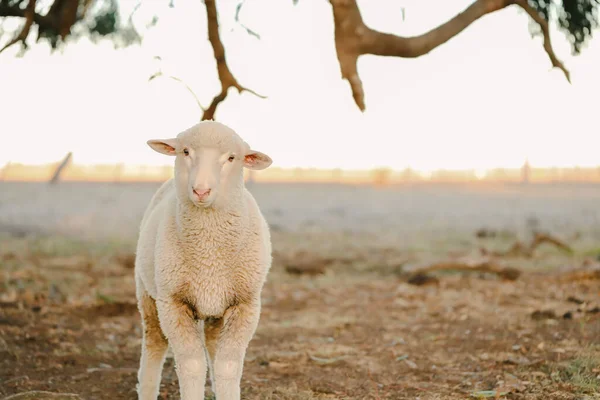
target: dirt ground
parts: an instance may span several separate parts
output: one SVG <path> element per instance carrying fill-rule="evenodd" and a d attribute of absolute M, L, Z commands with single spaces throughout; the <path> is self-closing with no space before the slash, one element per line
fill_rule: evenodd
<path fill-rule="evenodd" d="M 600 188 L 478 189 L 420 188 L 378 192 L 374 189 L 339 188 L 337 198 L 325 190 L 308 192 L 295 188 L 258 188 L 256 196 L 273 228 L 274 264 L 263 293 L 263 310 L 257 334 L 249 345 L 242 381 L 242 399 L 593 399 L 600 398 L 600 240 L 598 223 Z M 136 224 L 154 187 L 117 188 L 112 194 L 89 185 L 84 193 L 100 193 L 113 201 L 79 202 L 72 199 L 74 187 L 61 194 L 44 192 L 41 199 L 31 198 L 36 186 L 0 187 L 0 291 L 0 398 L 32 390 L 76 394 L 82 399 L 136 399 L 135 388 L 141 341 L 140 319 L 135 303 L 132 254 Z M 423 266 L 442 261 L 477 263 L 515 268 L 521 273 L 515 277 L 475 271 L 440 271 L 414 277 Z M 545 242 L 529 254 L 504 254 L 515 242 L 530 243 L 533 229 L 547 232 L 570 246 L 570 252 Z M 177 380 L 171 357 L 165 362 L 160 399 L 179 399 Z M 120 227 L 113 214 L 118 210 L 125 214 Z M 49 199 L 56 200 L 51 212 L 44 204 Z"/>

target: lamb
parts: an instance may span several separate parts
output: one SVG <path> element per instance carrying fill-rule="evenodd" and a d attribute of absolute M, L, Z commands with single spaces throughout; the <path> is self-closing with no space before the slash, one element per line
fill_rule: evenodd
<path fill-rule="evenodd" d="M 210 375 L 213 390 L 218 400 L 240 400 L 240 385 L 246 349 L 257 327 L 261 310 L 261 291 L 271 266 L 271 239 L 268 225 L 253 197 L 244 185 L 243 168 L 259 171 L 270 166 L 273 160 L 265 154 L 251 149 L 232 128 L 214 121 L 203 121 L 180 133 L 176 138 L 147 141 L 148 145 L 157 152 L 175 157 L 174 177 L 162 185 L 153 196 L 142 219 L 136 253 L 135 270 L 136 294 L 143 327 L 142 351 L 138 376 L 138 399 L 153 400 L 157 398 L 166 351 L 169 346 L 173 352 L 182 400 L 203 400 L 207 369 Z"/>

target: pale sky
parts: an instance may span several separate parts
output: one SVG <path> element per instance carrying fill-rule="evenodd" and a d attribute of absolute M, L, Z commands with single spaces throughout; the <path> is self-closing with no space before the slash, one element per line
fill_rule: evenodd
<path fill-rule="evenodd" d="M 560 71 L 552 70 L 539 38 L 530 39 L 527 16 L 515 7 L 484 17 L 446 44 L 417 60 L 363 56 L 358 65 L 366 94 L 367 111 L 362 114 L 354 104 L 347 81 L 342 81 L 334 49 L 332 9 L 327 0 L 302 0 L 294 7 L 291 0 L 247 0 L 240 15 L 243 22 L 262 36 L 258 41 L 234 21 L 236 0 L 219 0 L 221 31 L 231 69 L 241 83 L 269 97 L 265 100 L 232 90 L 217 111 L 217 119 L 233 127 L 251 146 L 272 156 L 275 166 L 363 169 L 385 166 L 400 169 L 409 166 L 415 169 L 520 167 L 527 156 L 535 166 L 584 166 L 600 164 L 596 142 L 598 134 L 597 97 L 600 90 L 600 67 L 600 40 L 592 41 L 582 55 L 573 58 L 564 36 L 555 31 L 552 38 L 555 50 L 571 71 L 573 84 L 569 85 Z M 160 65 L 152 57 L 162 56 L 161 70 L 187 81 L 206 107 L 220 88 L 211 48 L 206 35 L 205 9 L 201 1 L 177 1 L 174 9 L 167 8 L 168 0 L 143 5 L 134 19 L 141 28 L 156 9 L 161 18 L 157 26 L 145 32 L 142 45 L 116 50 L 109 41 L 93 44 L 85 38 L 52 55 L 45 44 L 34 45 L 24 57 L 16 58 L 17 46 L 0 54 L 0 166 L 10 161 L 30 164 L 54 162 L 73 150 L 75 163 L 172 164 L 172 159 L 154 152 L 144 143 L 149 139 L 171 137 L 198 121 L 201 113 L 192 97 L 181 84 L 168 79 L 146 80 Z M 467 7 L 471 0 L 363 0 L 359 2 L 366 23 L 379 30 L 407 36 L 424 33 Z M 406 7 L 406 21 L 402 21 L 401 7 Z"/>

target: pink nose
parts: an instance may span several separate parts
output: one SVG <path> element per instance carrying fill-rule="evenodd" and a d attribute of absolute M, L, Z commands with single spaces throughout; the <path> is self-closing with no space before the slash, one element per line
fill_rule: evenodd
<path fill-rule="evenodd" d="M 202 201 L 208 197 L 211 191 L 211 189 L 206 189 L 202 190 L 198 189 L 194 189 L 194 191 L 193 191 L 198 198 L 198 199 Z"/>

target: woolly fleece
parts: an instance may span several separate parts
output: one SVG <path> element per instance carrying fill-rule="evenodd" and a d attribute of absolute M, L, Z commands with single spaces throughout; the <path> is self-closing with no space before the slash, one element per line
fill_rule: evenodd
<path fill-rule="evenodd" d="M 167 153 L 175 155 L 175 177 L 162 185 L 153 196 L 141 222 L 135 265 L 136 292 L 144 330 L 138 382 L 138 399 L 157 399 L 164 356 L 168 346 L 172 347 L 183 400 L 203 400 L 206 371 L 210 370 L 212 386 L 218 400 L 240 400 L 240 382 L 246 349 L 257 327 L 261 307 L 260 294 L 271 265 L 271 243 L 268 225 L 252 195 L 244 186 L 243 167 L 252 168 L 257 153 L 270 162 L 270 157 L 254 151 L 229 127 L 213 121 L 204 121 L 179 134 L 176 138 L 159 143 Z M 189 198 L 188 168 L 181 148 L 197 150 L 214 147 L 223 154 L 247 155 L 234 162 L 225 163 L 220 171 L 218 196 L 211 207 L 200 207 Z"/>

